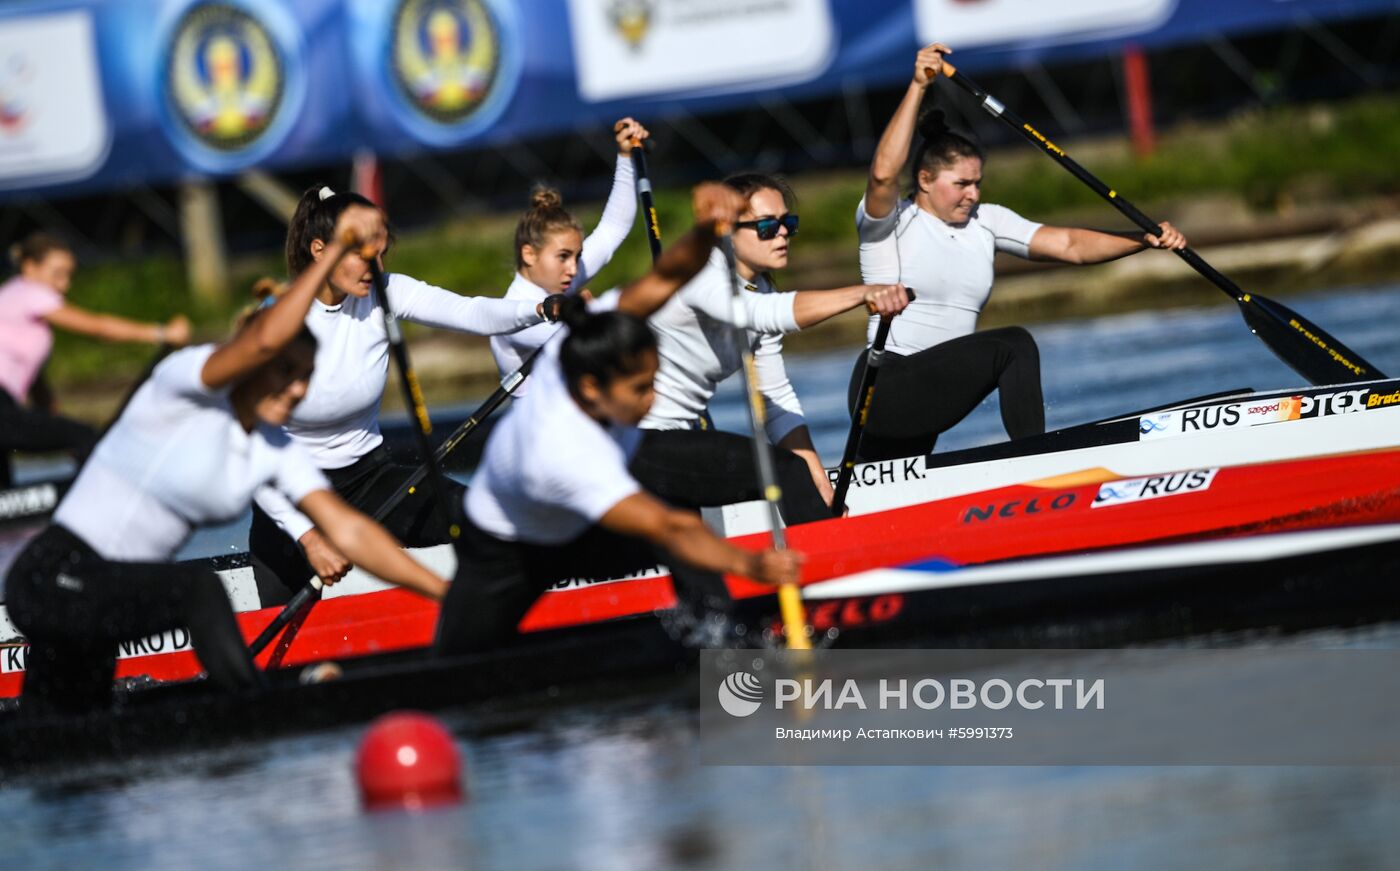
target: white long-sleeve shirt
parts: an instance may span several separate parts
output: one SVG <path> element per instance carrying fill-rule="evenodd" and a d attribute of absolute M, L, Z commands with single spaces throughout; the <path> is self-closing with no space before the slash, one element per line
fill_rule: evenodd
<path fill-rule="evenodd" d="M 298 405 L 286 427 L 293 440 L 305 449 L 320 469 L 337 469 L 350 466 L 383 442 L 378 415 L 387 379 L 390 350 L 382 312 L 372 296 L 348 296 L 339 306 L 327 306 L 313 299 L 306 323 L 318 341 L 314 373 L 305 397 Z M 389 302 L 399 319 L 483 336 L 504 333 L 542 323 L 535 302 L 463 296 L 397 273 L 386 276 Z M 256 496 L 257 504 L 293 538 L 298 539 L 314 525 L 275 490 L 263 487 Z"/>
<path fill-rule="evenodd" d="M 636 215 L 635 172 L 630 158 L 618 155 L 613 185 L 598 224 L 583 242 L 578 269 L 569 292 L 580 290 L 607 265 L 632 228 Z M 507 335 L 493 336 L 490 342 L 491 351 L 503 379 L 518 370 L 525 359 L 547 341 L 558 330 L 554 324 L 541 324 Z M 504 295 L 506 299 L 527 301 L 533 304 L 539 303 L 550 293 L 518 273 Z M 529 389 L 528 379 L 515 390 L 515 396 L 523 396 Z"/>
<path fill-rule="evenodd" d="M 741 350 L 734 325 L 733 295 L 724 256 L 718 249 L 711 254 L 710 262 L 648 321 L 658 338 L 660 366 L 656 379 L 656 397 L 651 410 L 640 426 L 649 429 L 686 429 L 704 414 L 719 383 L 742 368 Z M 766 406 L 768 439 L 775 444 L 805 422 L 801 405 L 786 373 L 782 355 L 782 334 L 799 329 L 794 314 L 795 292 L 777 292 L 762 275 L 751 282 L 739 281 L 746 290 L 741 296 L 747 328 L 745 332 L 755 359 L 759 389 Z"/>

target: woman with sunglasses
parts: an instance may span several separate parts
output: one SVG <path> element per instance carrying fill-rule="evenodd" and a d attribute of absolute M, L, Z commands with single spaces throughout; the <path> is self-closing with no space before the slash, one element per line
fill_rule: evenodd
<path fill-rule="evenodd" d="M 648 321 L 657 334 L 660 365 L 656 378 L 656 400 L 640 426 L 647 431 L 630 467 L 634 476 L 650 491 L 678 506 L 695 508 L 763 498 L 753 465 L 753 449 L 749 438 L 713 430 L 707 410 L 718 384 L 741 369 L 740 338 L 736 328 L 731 277 L 723 253 L 716 249 L 705 268 Z M 782 512 L 789 525 L 828 517 L 833 489 L 812 442 L 798 398 L 788 378 L 782 355 L 782 336 L 862 305 L 876 316 L 895 316 L 909 304 L 902 285 L 861 285 L 821 291 L 778 292 L 770 273 L 786 266 L 799 217 L 791 211 L 792 192 L 780 178 L 752 172 L 731 177 L 724 182 L 744 199 L 745 207 L 732 232 L 747 341 L 754 355 L 759 389 L 767 410 L 767 437 L 778 450 L 773 453 L 783 497 Z"/>
<path fill-rule="evenodd" d="M 717 184 L 702 184 L 693 193 L 696 227 L 664 252 L 652 272 L 591 308 L 577 296 L 564 301 L 560 340 L 548 343 L 535 370 L 535 390 L 515 404 L 492 434 L 465 501 L 457 574 L 442 608 L 436 642 L 437 653 L 450 655 L 490 649 L 513 638 L 521 620 L 543 592 L 561 579 L 634 570 L 664 562 L 670 566 L 681 612 L 693 626 L 688 641 L 709 646 L 740 641 L 725 615 L 731 604 L 722 571 L 770 584 L 796 580 L 802 557 L 793 551 L 744 551 L 712 533 L 695 512 L 674 508 L 629 473 L 628 456 L 638 445 L 637 425 L 651 406 L 658 359 L 656 338 L 643 320 L 704 266 L 716 239 L 716 224 L 733 220 L 739 204 L 733 192 Z"/>
<path fill-rule="evenodd" d="M 389 345 L 381 308 L 372 295 L 369 260 L 358 250 L 346 254 L 319 285 L 305 323 L 320 344 L 316 357 L 317 377 L 285 426 L 292 439 L 306 449 L 337 491 L 353 506 L 372 513 L 414 472 L 417 466 L 393 462 L 384 446 L 379 424 L 379 411 L 388 375 Z M 350 561 L 286 497 L 269 487 L 258 492 L 249 534 L 249 550 L 264 570 L 256 572 L 264 605 L 282 602 L 314 574 L 331 583 L 349 571 Z M 508 333 L 544 322 L 546 307 L 544 302 L 463 296 L 398 273 L 387 274 L 387 296 L 394 313 L 404 320 L 481 336 Z M 322 187 L 309 189 L 301 199 L 287 232 L 286 257 L 290 275 L 299 275 L 321 263 L 328 254 L 334 226 L 343 213 L 356 206 L 380 211 L 364 197 Z M 428 488 L 417 488 L 383 522 L 406 545 L 423 546 L 448 542 L 451 518 L 443 517 Z M 381 259 L 390 241 L 387 231 L 368 246 Z M 449 501 L 460 500 L 461 488 L 449 481 Z"/>
<path fill-rule="evenodd" d="M 1038 349 L 1030 333 L 1020 326 L 976 332 L 977 319 L 993 287 L 993 256 L 1000 250 L 1023 258 L 1079 264 L 1103 263 L 1149 249 L 1182 249 L 1188 243 L 1178 230 L 1163 222 L 1163 236 L 1041 225 L 1003 207 L 980 202 L 984 155 L 979 145 L 947 128 L 940 110 L 919 115 L 926 87 L 941 72 L 946 46 L 935 42 L 918 52 L 912 82 L 880 140 L 870 171 L 866 193 L 856 212 L 862 276 L 867 281 L 905 281 L 918 290 L 918 298 L 889 332 L 885 360 L 860 447 L 861 459 L 870 461 L 928 454 L 939 435 L 960 421 L 994 390 L 998 390 L 1003 424 L 1012 439 L 1045 432 Z M 912 164 L 913 194 L 900 201 L 897 177 L 908 159 L 915 130 L 924 138 Z M 853 408 L 867 355 L 861 354 L 851 378 L 850 399 Z M 873 338 L 878 323 L 872 318 L 868 334 Z"/>

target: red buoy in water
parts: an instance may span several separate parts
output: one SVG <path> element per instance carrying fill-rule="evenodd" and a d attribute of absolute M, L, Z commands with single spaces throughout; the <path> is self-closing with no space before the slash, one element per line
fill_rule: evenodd
<path fill-rule="evenodd" d="M 371 724 L 359 746 L 356 761 L 356 772 L 365 806 L 373 808 L 399 807 L 419 809 L 457 802 L 463 798 L 460 758 L 450 733 L 437 719 L 419 712 L 395 712 L 380 717 Z"/>

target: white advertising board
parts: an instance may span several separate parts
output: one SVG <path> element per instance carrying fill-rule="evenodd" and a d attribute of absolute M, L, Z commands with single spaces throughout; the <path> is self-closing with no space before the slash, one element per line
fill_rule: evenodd
<path fill-rule="evenodd" d="M 1038 0 L 915 0 L 916 25 L 920 43 L 942 42 L 954 49 L 977 47 L 1024 41 L 1054 42 L 1130 35 L 1155 28 L 1168 19 L 1175 8 L 1178 0 L 1060 0 L 1053 2 Z"/>
<path fill-rule="evenodd" d="M 86 11 L 12 18 L 0 22 L 0 187 L 26 186 L 32 183 L 77 180 L 95 172 L 105 159 L 110 143 L 109 127 L 103 104 L 92 21 Z"/>
<path fill-rule="evenodd" d="M 829 0 L 577 0 L 569 0 L 571 32 L 581 97 L 592 102 L 686 90 L 758 90 L 785 83 L 808 80 L 821 74 L 830 63 L 836 44 Z"/>

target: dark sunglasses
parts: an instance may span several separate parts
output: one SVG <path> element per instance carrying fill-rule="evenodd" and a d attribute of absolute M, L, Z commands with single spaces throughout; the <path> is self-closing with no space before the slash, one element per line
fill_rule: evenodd
<path fill-rule="evenodd" d="M 767 217 L 749 221 L 740 221 L 734 225 L 739 228 L 754 228 L 760 240 L 770 240 L 776 237 L 780 226 L 786 227 L 789 237 L 797 235 L 800 217 L 796 214 L 789 213 L 779 217 Z"/>

